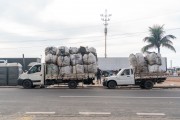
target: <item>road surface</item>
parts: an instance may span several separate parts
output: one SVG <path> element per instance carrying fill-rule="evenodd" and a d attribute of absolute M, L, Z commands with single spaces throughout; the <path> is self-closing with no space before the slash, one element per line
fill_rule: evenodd
<path fill-rule="evenodd" d="M 0 120 L 12 119 L 23 120 L 39 120 L 43 119 L 56 120 L 62 119 L 61 120 L 71 119 L 76 120 L 92 119 L 96 120 L 116 120 L 125 119 L 123 120 L 132 119 L 142 120 L 147 119 L 147 120 L 154 119 L 161 119 L 165 120 L 180 119 L 180 89 L 163 89 L 157 88 L 150 90 L 144 90 L 137 88 L 130 89 L 128 88 L 122 88 L 113 90 L 107 89 L 100 87 L 90 87 L 74 89 L 69 89 L 65 87 L 58 88 L 34 89 L 10 88 L 0 88 Z"/>

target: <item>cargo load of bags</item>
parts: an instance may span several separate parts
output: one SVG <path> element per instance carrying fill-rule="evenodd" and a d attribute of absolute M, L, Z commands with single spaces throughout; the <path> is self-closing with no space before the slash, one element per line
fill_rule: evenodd
<path fill-rule="evenodd" d="M 130 63 L 133 68 L 137 73 L 141 72 L 145 73 L 150 72 L 163 72 L 160 68 L 160 67 L 162 63 L 161 59 L 161 55 L 158 53 L 152 52 L 148 52 L 150 53 L 146 53 L 144 57 L 142 53 L 131 54 L 129 55 L 129 59 Z"/>
<path fill-rule="evenodd" d="M 55 47 L 47 47 L 45 50 L 45 63 L 48 64 L 47 67 L 47 73 L 51 74 L 49 73 L 56 72 L 52 74 L 58 75 L 57 74 L 61 76 L 66 75 L 75 74 L 92 73 L 96 73 L 97 71 L 97 56 L 96 49 L 92 47 L 88 48 L 89 47 L 81 47 L 79 48 L 75 47 L 71 47 L 69 48 L 65 46 L 61 46 L 57 48 Z M 52 70 L 53 67 L 56 71 Z"/>

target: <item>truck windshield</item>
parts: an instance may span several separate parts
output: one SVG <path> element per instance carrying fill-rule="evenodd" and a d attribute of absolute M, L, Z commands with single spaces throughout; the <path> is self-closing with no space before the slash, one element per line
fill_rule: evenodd
<path fill-rule="evenodd" d="M 41 65 L 36 65 L 32 67 L 28 72 L 29 74 L 39 72 L 41 72 Z"/>
<path fill-rule="evenodd" d="M 124 69 L 120 70 L 117 74 L 119 76 L 126 75 L 130 75 L 130 70 L 131 70 L 133 69 Z M 131 71 L 131 72 L 132 72 L 133 71 Z"/>
<path fill-rule="evenodd" d="M 121 69 L 117 74 L 117 76 L 120 76 L 123 71 L 125 70 L 123 69 Z"/>
<path fill-rule="evenodd" d="M 125 69 L 122 73 L 121 75 L 130 75 L 130 69 Z"/>

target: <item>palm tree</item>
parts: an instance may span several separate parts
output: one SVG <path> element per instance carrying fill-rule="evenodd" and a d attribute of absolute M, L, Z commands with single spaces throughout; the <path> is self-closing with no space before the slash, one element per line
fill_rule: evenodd
<path fill-rule="evenodd" d="M 143 53 L 152 48 L 156 48 L 158 49 L 158 53 L 160 53 L 160 47 L 164 47 L 168 48 L 173 51 L 176 52 L 175 48 L 172 46 L 173 44 L 171 40 L 169 39 L 175 39 L 176 37 L 172 35 L 168 35 L 164 36 L 164 32 L 165 33 L 163 26 L 164 28 L 164 25 L 161 26 L 157 25 L 152 26 L 154 27 L 149 27 L 150 36 L 149 37 L 145 37 L 143 40 L 143 41 L 148 43 L 149 44 L 145 46 L 141 49 Z"/>

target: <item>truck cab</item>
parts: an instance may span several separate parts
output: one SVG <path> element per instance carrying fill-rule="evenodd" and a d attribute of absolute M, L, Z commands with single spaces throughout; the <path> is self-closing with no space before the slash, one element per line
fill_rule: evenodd
<path fill-rule="evenodd" d="M 45 65 L 44 67 L 43 63 L 39 63 L 37 64 L 36 64 L 33 66 L 27 71 L 21 74 L 18 79 L 18 85 L 21 85 L 25 88 L 32 88 L 36 86 L 43 85 L 44 85 L 44 69 Z"/>
<path fill-rule="evenodd" d="M 130 68 L 125 68 L 123 69 L 122 69 L 114 76 L 107 77 L 104 79 L 103 86 L 105 86 L 111 89 L 115 88 L 116 86 L 125 85 L 134 85 L 135 83 L 133 70 Z"/>

